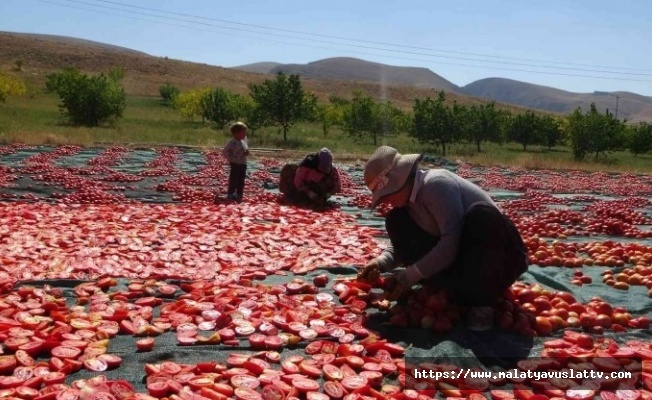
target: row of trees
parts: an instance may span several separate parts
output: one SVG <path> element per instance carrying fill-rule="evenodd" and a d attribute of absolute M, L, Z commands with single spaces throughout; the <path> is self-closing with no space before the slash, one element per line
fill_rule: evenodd
<path fill-rule="evenodd" d="M 617 119 L 608 111 L 603 114 L 599 113 L 594 105 L 585 113 L 579 108 L 569 116 L 560 118 L 528 111 L 516 114 L 497 109 L 494 103 L 475 105 L 447 104 L 445 92 L 439 92 L 436 98 L 415 99 L 412 110 L 405 112 L 388 101 L 379 102 L 363 92 L 355 92 L 352 101 L 332 95 L 327 103 L 318 103 L 314 95 L 303 90 L 299 76 L 279 73 L 274 80 L 267 80 L 259 85 L 250 85 L 248 96 L 233 93 L 223 88 L 193 90 L 181 92 L 167 84 L 159 89 L 164 103 L 175 106 L 185 118 L 201 117 L 203 121 L 211 121 L 221 128 L 233 120 L 242 119 L 254 130 L 264 126 L 277 126 L 281 128 L 285 139 L 292 125 L 301 120 L 320 123 L 325 136 L 332 127 L 338 127 L 356 139 L 373 141 L 374 145 L 383 137 L 406 132 L 424 145 L 440 148 L 444 156 L 452 143 L 474 143 L 479 152 L 484 142 L 503 143 L 507 141 L 521 144 L 526 151 L 529 145 L 541 145 L 552 148 L 560 144 L 570 144 L 576 159 L 583 160 L 588 154 L 603 155 L 615 151 L 628 149 L 635 155 L 652 151 L 652 125 L 644 123 L 633 126 Z"/>
<path fill-rule="evenodd" d="M 285 142 L 292 126 L 300 121 L 319 123 L 325 136 L 335 126 L 357 140 L 372 140 L 375 146 L 383 137 L 406 133 L 428 147 L 440 148 L 444 156 L 452 143 L 474 143 L 479 152 L 484 142 L 503 143 L 507 141 L 520 143 L 525 151 L 529 145 L 543 145 L 551 148 L 559 144 L 567 144 L 572 148 L 575 158 L 581 160 L 592 154 L 596 157 L 615 151 L 628 149 L 635 155 L 652 152 L 652 124 L 629 125 L 615 118 L 610 112 L 599 113 L 593 103 L 585 113 L 579 108 L 566 117 L 555 117 L 530 111 L 515 114 L 496 108 L 494 103 L 475 105 L 447 104 L 445 93 L 440 91 L 435 98 L 415 99 L 412 109 L 408 111 L 401 110 L 389 101 L 378 101 L 361 91 L 355 92 L 351 100 L 332 95 L 327 102 L 318 103 L 316 96 L 303 88 L 299 76 L 280 73 L 274 78 L 266 80 L 261 84 L 251 84 L 247 95 L 237 94 L 220 87 L 181 91 L 168 83 L 159 88 L 163 104 L 174 107 L 184 118 L 193 119 L 199 117 L 204 122 L 209 121 L 219 128 L 223 128 L 234 120 L 243 120 L 249 125 L 252 136 L 258 128 L 276 126 L 282 132 Z M 65 69 L 46 76 L 46 91 L 58 94 L 61 100 L 60 108 L 71 124 L 93 126 L 120 119 L 126 107 L 126 96 L 121 83 L 125 72 L 121 69 L 114 69 L 105 74 L 88 76 L 75 69 Z M 19 94 L 25 90 L 19 81 L 0 74 L 0 102 L 9 94 Z"/>

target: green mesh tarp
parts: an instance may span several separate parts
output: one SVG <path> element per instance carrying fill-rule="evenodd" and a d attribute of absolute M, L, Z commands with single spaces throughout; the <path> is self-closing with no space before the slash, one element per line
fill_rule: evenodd
<path fill-rule="evenodd" d="M 390 326 L 387 313 L 369 310 L 367 326 L 389 340 L 407 346 L 406 357 L 436 357 L 454 362 L 463 358 L 476 360 L 487 366 L 495 365 L 508 366 L 516 359 L 539 356 L 544 342 L 551 338 L 532 338 L 496 329 L 485 332 L 472 332 L 459 325 L 446 334 L 437 334 L 424 329 Z M 257 352 L 249 347 L 247 340 L 241 340 L 239 346 L 209 345 L 178 346 L 174 332 L 169 332 L 155 338 L 156 344 L 153 351 L 144 353 L 135 352 L 135 337 L 119 335 L 110 341 L 109 353 L 118 355 L 124 359 L 120 368 L 101 373 L 111 379 L 125 379 L 131 381 L 139 392 L 145 392 L 144 382 L 145 374 L 143 367 L 145 363 L 159 363 L 167 360 L 182 363 L 195 363 L 205 361 L 225 361 L 229 354 L 235 352 L 242 353 Z M 633 286 L 627 291 L 616 290 L 601 283 L 601 273 L 605 267 L 583 267 L 583 272 L 593 278 L 593 283 L 579 287 L 570 284 L 573 269 L 563 268 L 530 266 L 530 270 L 521 277 L 523 281 L 540 284 L 549 289 L 570 292 L 583 304 L 596 295 L 607 301 L 612 305 L 625 307 L 633 316 L 651 315 L 652 305 L 645 286 Z M 159 183 L 171 177 L 158 176 L 123 184 L 130 187 L 126 195 L 131 198 L 147 202 L 172 202 L 171 192 L 158 192 L 153 188 Z M 21 175 L 20 179 L 12 182 L 15 186 L 0 188 L 0 193 L 21 194 L 31 193 L 45 199 L 54 191 L 63 191 L 62 187 L 44 185 L 31 179 L 30 175 Z M 129 150 L 118 166 L 111 167 L 117 171 L 129 173 L 138 173 L 146 169 L 145 165 L 153 159 L 156 153 L 151 149 Z M 376 215 L 348 204 L 349 198 L 337 196 L 333 199 L 339 203 L 342 210 L 356 216 L 359 224 L 383 228 L 384 220 Z M 178 170 L 188 173 L 196 172 L 206 162 L 199 151 L 185 150 L 175 165 Z M 19 168 L 27 157 L 53 149 L 47 148 L 21 150 L 0 156 L 0 165 Z M 356 269 L 352 265 L 315 271 L 300 277 L 310 281 L 315 274 L 329 274 L 331 284 L 323 290 L 333 293 L 330 288 L 334 279 L 355 275 Z M 56 165 L 64 167 L 79 167 L 98 154 L 99 149 L 87 149 L 72 156 L 64 156 L 56 161 Z M 622 343 L 631 339 L 650 340 L 650 331 L 633 329 L 623 333 L 606 332 L 603 337 L 611 337 Z M 74 281 L 50 281 L 46 282 L 23 282 L 38 285 L 47 284 L 64 289 L 64 294 L 74 301 L 73 287 L 80 282 Z M 519 199 L 522 193 L 496 189 L 489 192 L 497 200 Z M 271 276 L 261 283 L 274 285 L 288 282 L 294 278 L 291 274 L 287 276 Z M 305 342 L 283 350 L 284 357 L 290 354 L 302 354 Z M 347 167 L 346 171 L 352 179 L 361 180 L 361 168 Z M 605 236 L 567 238 L 566 241 L 597 241 L 609 238 Z M 69 381 L 98 375 L 83 370 L 69 377 Z M 251 162 L 249 172 L 265 170 L 278 174 L 278 169 L 270 169 Z M 641 242 L 641 239 L 616 238 L 619 242 L 634 241 Z M 551 337 L 561 337 L 562 331 L 554 333 Z M 278 193 L 273 184 L 268 189 Z M 454 163 L 447 163 L 448 167 L 454 168 Z M 120 281 L 120 285 L 125 285 L 126 281 Z"/>

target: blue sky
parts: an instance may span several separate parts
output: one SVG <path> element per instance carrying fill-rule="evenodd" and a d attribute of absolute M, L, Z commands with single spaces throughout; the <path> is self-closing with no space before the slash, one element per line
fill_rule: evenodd
<path fill-rule="evenodd" d="M 228 67 L 258 62 L 305 63 L 331 57 L 354 57 L 391 65 L 425 67 L 460 86 L 488 77 L 502 77 L 576 92 L 611 91 L 627 91 L 652 96 L 652 4 L 647 0 L 546 0 L 462 0 L 448 1 L 426 0 L 331 0 L 327 1 L 293 0 L 249 0 L 235 1 L 213 0 L 0 0 L 0 31 L 39 33 L 70 36 L 132 48 L 153 55 Z"/>

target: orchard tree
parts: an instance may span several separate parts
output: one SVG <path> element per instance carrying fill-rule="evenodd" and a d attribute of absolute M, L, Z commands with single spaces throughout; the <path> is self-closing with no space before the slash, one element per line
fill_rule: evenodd
<path fill-rule="evenodd" d="M 59 106 L 60 110 L 68 119 L 70 123 L 74 125 L 97 126 L 111 119 L 120 118 L 126 106 L 126 96 L 120 81 L 124 76 L 124 69 L 111 69 L 107 75 L 103 74 L 92 76 L 88 76 L 75 69 L 66 69 L 60 72 L 47 75 L 46 90 L 53 92 L 58 94 L 62 102 Z"/>
<path fill-rule="evenodd" d="M 221 87 L 218 87 L 207 93 L 205 93 L 201 100 L 202 115 L 204 119 L 213 122 L 220 129 L 224 128 L 228 123 L 236 120 L 238 116 L 239 96 Z"/>
<path fill-rule="evenodd" d="M 559 144 L 563 142 L 564 134 L 562 127 L 558 122 L 557 119 L 549 115 L 539 117 L 539 126 L 542 137 L 549 150 Z"/>
<path fill-rule="evenodd" d="M 427 96 L 424 100 L 416 99 L 413 108 L 413 122 L 410 134 L 420 142 L 442 147 L 442 154 L 446 156 L 446 145 L 454 142 L 459 138 L 460 128 L 452 109 L 444 104 L 445 98 L 445 92 L 440 91 L 437 100 Z"/>
<path fill-rule="evenodd" d="M 529 110 L 524 113 L 513 116 L 510 121 L 507 130 L 507 136 L 510 141 L 516 142 L 522 145 L 525 152 L 528 145 L 541 143 L 541 134 L 539 117 L 532 111 Z"/>
<path fill-rule="evenodd" d="M 577 161 L 583 161 L 588 153 L 592 151 L 591 130 L 586 117 L 582 112 L 579 106 L 575 111 L 568 116 L 567 122 L 567 127 L 570 139 L 570 142 L 574 157 Z"/>
<path fill-rule="evenodd" d="M 257 103 L 249 96 L 238 96 L 238 119 L 243 119 L 248 128 L 247 134 L 253 137 L 256 130 L 268 125 L 267 115 L 258 103 Z"/>
<path fill-rule="evenodd" d="M 571 143 L 576 160 L 583 160 L 587 154 L 594 153 L 596 159 L 600 155 L 625 148 L 626 143 L 625 138 L 625 127 L 624 123 L 614 117 L 608 110 L 603 114 L 599 113 L 594 103 L 592 103 L 589 111 L 585 114 L 581 113 L 581 108 L 576 109 L 569 118 L 569 131 L 571 138 Z"/>
<path fill-rule="evenodd" d="M 379 137 L 391 135 L 397 132 L 400 127 L 402 113 L 389 102 L 378 103 L 368 95 L 362 91 L 355 91 L 353 99 L 348 106 L 344 108 L 342 119 L 342 127 L 343 131 L 359 140 L 368 137 L 372 138 L 374 145 L 377 145 Z"/>
<path fill-rule="evenodd" d="M 342 126 L 343 122 L 345 108 L 349 106 L 350 101 L 340 96 L 330 95 L 328 103 L 317 105 L 316 110 L 316 119 L 322 126 L 323 136 L 327 136 L 332 126 Z"/>
<path fill-rule="evenodd" d="M 634 156 L 647 153 L 652 150 L 652 125 L 645 122 L 642 122 L 635 126 L 628 127 L 627 131 L 627 147 Z"/>
<path fill-rule="evenodd" d="M 282 72 L 278 72 L 275 80 L 266 79 L 261 85 L 249 84 L 250 95 L 260 106 L 266 115 L 266 119 L 282 129 L 283 133 L 284 141 L 287 141 L 287 132 L 298 121 L 311 118 L 313 116 L 316 105 L 316 96 L 303 90 L 299 75 L 295 74 L 287 76 Z"/>
<path fill-rule="evenodd" d="M 5 103 L 8 96 L 18 95 L 22 95 L 26 93 L 26 87 L 24 83 L 19 79 L 9 75 L 6 75 L 0 72 L 0 102 Z"/>
<path fill-rule="evenodd" d="M 161 99 L 162 104 L 168 106 L 173 104 L 175 99 L 179 95 L 180 91 L 178 88 L 168 83 L 159 87 L 159 92 Z"/>
<path fill-rule="evenodd" d="M 174 99 L 173 104 L 174 108 L 178 110 L 182 117 L 193 121 L 195 117 L 201 117 L 204 123 L 204 115 L 202 105 L 202 99 L 212 91 L 208 88 L 196 88 L 182 92 Z"/>
<path fill-rule="evenodd" d="M 466 136 L 476 144 L 477 152 L 481 151 L 480 147 L 482 142 L 490 141 L 495 142 L 502 142 L 501 134 L 502 122 L 504 118 L 501 112 L 495 108 L 495 104 L 493 103 L 478 105 L 480 106 L 473 105 L 467 110 L 458 106 L 459 111 L 455 110 L 455 104 L 453 109 L 460 124 L 465 127 Z"/>

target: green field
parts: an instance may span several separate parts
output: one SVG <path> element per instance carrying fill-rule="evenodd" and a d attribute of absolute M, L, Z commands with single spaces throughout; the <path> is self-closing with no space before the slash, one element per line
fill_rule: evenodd
<path fill-rule="evenodd" d="M 0 106 L 0 143 L 51 144 L 76 144 L 86 146 L 100 143 L 107 144 L 187 145 L 205 147 L 220 147 L 231 137 L 226 130 L 216 128 L 199 120 L 191 121 L 185 120 L 173 108 L 162 106 L 158 97 L 127 97 L 127 106 L 123 117 L 115 125 L 95 128 L 73 127 L 65 124 L 58 108 L 58 98 L 53 95 L 38 94 L 31 97 L 12 97 Z M 596 170 L 641 173 L 652 173 L 652 156 L 646 155 L 635 157 L 627 152 L 619 152 L 597 160 L 592 157 L 583 163 L 574 162 L 570 148 L 562 146 L 550 149 L 534 146 L 523 152 L 521 145 L 514 143 L 503 144 L 483 143 L 481 152 L 477 152 L 474 144 L 453 144 L 445 158 L 485 165 L 499 165 L 540 169 L 559 169 Z M 264 128 L 256 131 L 248 137 L 251 148 L 278 148 L 303 152 L 315 151 L 322 147 L 329 147 L 342 160 L 356 160 L 372 153 L 375 147 L 371 139 L 358 143 L 351 137 L 334 127 L 326 136 L 318 124 L 301 123 L 292 127 L 288 134 L 288 141 L 284 143 L 282 135 L 276 127 Z M 436 153 L 439 149 L 426 149 L 405 134 L 379 139 L 378 145 L 385 144 L 396 147 L 401 153 L 418 152 Z"/>

